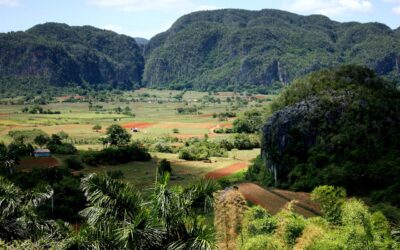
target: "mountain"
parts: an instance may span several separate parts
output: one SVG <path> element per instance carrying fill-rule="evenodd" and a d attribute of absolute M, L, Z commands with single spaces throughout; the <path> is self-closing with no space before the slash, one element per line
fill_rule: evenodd
<path fill-rule="evenodd" d="M 343 67 L 313 73 L 306 77 L 296 81 L 284 91 L 273 103 L 274 112 L 262 129 L 262 155 L 266 161 L 266 165 L 278 186 L 299 190 L 311 190 L 318 185 L 331 185 L 343 187 L 351 193 L 361 196 L 370 195 L 374 202 L 388 202 L 396 206 L 400 206 L 400 127 L 400 91 L 391 83 L 379 77 L 371 70 L 358 66 L 341 66 Z"/>
<path fill-rule="evenodd" d="M 139 47 L 134 39 L 127 36 L 117 34 L 113 32 L 99 29 L 89 26 L 75 27 L 57 23 L 48 23 L 38 25 L 24 32 L 0 33 L 0 76 L 10 78 L 37 77 L 55 86 L 65 86 L 71 84 L 81 85 L 86 84 L 93 85 L 102 84 L 114 87 L 130 88 L 140 85 L 144 66 L 144 61 Z"/>
<path fill-rule="evenodd" d="M 149 41 L 149 40 L 144 38 L 138 37 L 136 37 L 134 38 L 136 42 L 139 46 L 143 45 L 147 45 Z"/>
<path fill-rule="evenodd" d="M 298 77 L 319 69 L 344 64 L 358 64 L 365 65 L 377 71 L 379 75 L 383 75 L 396 80 L 400 80 L 400 51 L 399 28 L 395 31 L 383 24 L 377 23 L 339 23 L 320 15 L 303 16 L 277 10 L 270 10 L 252 11 L 232 9 L 195 12 L 179 18 L 170 29 L 153 37 L 146 47 L 145 55 L 146 63 L 143 80 L 145 84 L 152 87 L 175 88 L 192 88 L 201 90 L 220 89 L 248 89 L 276 85 L 286 84 Z"/>

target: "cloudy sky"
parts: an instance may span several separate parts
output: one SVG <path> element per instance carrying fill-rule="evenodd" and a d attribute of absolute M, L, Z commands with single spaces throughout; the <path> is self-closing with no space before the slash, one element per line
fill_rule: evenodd
<path fill-rule="evenodd" d="M 377 22 L 385 23 L 392 28 L 400 27 L 400 0 L 283 0 L 279 1 L 263 0 L 143 0 L 0 0 L 0 32 L 25 30 L 36 24 L 47 22 L 60 22 L 72 25 L 90 25 L 137 37 L 150 38 L 154 35 L 169 28 L 174 21 L 182 15 L 199 10 L 208 10 L 226 8 L 238 8 L 256 10 L 271 8 L 285 10 L 305 15 L 312 14 L 324 14 L 335 20 L 342 21 Z"/>

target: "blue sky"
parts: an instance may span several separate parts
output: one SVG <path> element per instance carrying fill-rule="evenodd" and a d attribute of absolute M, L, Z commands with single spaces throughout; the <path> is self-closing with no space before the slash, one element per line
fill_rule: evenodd
<path fill-rule="evenodd" d="M 332 20 L 345 21 L 374 22 L 382 22 L 393 28 L 400 27 L 400 0 L 284 0 L 280 1 L 258 0 L 219 0 L 215 1 L 207 0 L 0 0 L 0 32 L 25 30 L 37 24 L 47 22 L 60 22 L 72 25 L 90 25 L 114 31 L 132 36 L 150 38 L 154 35 L 169 28 L 176 19 L 185 14 L 198 10 L 229 8 L 238 8 L 256 10 L 269 8 L 285 10 L 305 15 L 312 14 L 323 14 L 329 16 Z"/>

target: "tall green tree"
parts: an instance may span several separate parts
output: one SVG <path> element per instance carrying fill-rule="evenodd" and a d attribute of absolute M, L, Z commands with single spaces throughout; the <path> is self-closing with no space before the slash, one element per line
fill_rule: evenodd
<path fill-rule="evenodd" d="M 115 124 L 107 128 L 106 136 L 103 140 L 103 144 L 108 144 L 112 146 L 124 146 L 128 144 L 130 142 L 131 136 L 124 128 L 119 125 Z"/>

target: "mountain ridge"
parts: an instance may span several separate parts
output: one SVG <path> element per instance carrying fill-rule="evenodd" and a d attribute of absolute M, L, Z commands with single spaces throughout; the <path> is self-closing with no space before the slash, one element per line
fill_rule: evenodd
<path fill-rule="evenodd" d="M 378 23 L 338 22 L 321 15 L 304 16 L 280 10 L 266 9 L 258 11 L 235 9 L 192 12 L 179 18 L 167 31 L 159 33 L 147 41 L 88 26 L 70 26 L 66 24 L 54 23 L 39 24 L 23 32 L 0 33 L 0 77 L 38 77 L 56 86 L 78 85 L 83 86 L 105 85 L 114 88 L 130 89 L 143 86 L 157 88 L 211 90 L 249 90 L 263 92 L 279 88 L 290 83 L 295 79 L 322 68 L 329 68 L 344 64 L 357 64 L 372 68 L 379 74 L 399 82 L 400 76 L 400 28 L 392 29 L 384 24 Z"/>
<path fill-rule="evenodd" d="M 40 77 L 55 85 L 64 86 L 70 83 L 81 85 L 87 84 L 91 85 L 106 84 L 116 87 L 131 88 L 132 84 L 141 85 L 141 75 L 144 65 L 140 50 L 134 39 L 127 36 L 89 26 L 73 26 L 57 23 L 46 23 L 37 25 L 23 32 L 0 33 L 0 76 L 5 77 Z"/>
<path fill-rule="evenodd" d="M 170 87 L 186 87 L 204 90 L 211 89 L 217 89 L 221 86 L 232 88 L 236 88 L 240 85 L 247 87 L 270 87 L 275 83 L 287 83 L 310 72 L 326 67 L 332 67 L 342 64 L 359 64 L 368 66 L 378 71 L 379 75 L 386 75 L 393 79 L 398 79 L 400 70 L 394 70 L 396 58 L 400 53 L 400 45 L 395 36 L 396 31 L 383 24 L 377 23 L 359 23 L 355 22 L 339 23 L 321 15 L 303 16 L 279 10 L 269 10 L 253 11 L 233 9 L 194 12 L 179 18 L 170 29 L 155 36 L 151 39 L 146 49 L 146 63 L 143 80 L 145 84 L 155 87 L 161 87 L 168 82 Z"/>

